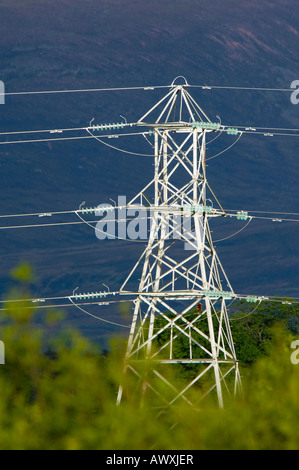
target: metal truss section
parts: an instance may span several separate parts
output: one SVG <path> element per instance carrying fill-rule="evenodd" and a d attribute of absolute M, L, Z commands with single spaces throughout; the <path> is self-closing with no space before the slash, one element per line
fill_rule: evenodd
<path fill-rule="evenodd" d="M 147 390 L 159 393 L 149 376 L 160 380 L 168 389 L 170 393 L 162 397 L 169 404 L 174 404 L 181 398 L 194 406 L 208 393 L 214 394 L 221 408 L 223 406 L 225 393 L 234 394 L 242 387 L 227 311 L 227 302 L 234 297 L 234 293 L 214 248 L 209 223 L 210 218 L 227 216 L 207 181 L 205 160 L 206 136 L 218 130 L 219 126 L 213 124 L 187 91 L 185 85 L 172 86 L 170 92 L 142 117 L 136 124 L 149 127 L 152 131 L 155 151 L 154 178 L 128 203 L 127 208 L 147 207 L 151 212 L 151 222 L 148 243 L 146 248 L 121 287 L 120 294 L 135 291 L 138 284 L 138 295 L 134 302 L 133 316 L 125 360 L 127 372 L 131 371 L 141 381 L 143 393 Z M 189 382 L 178 385 L 175 378 L 180 367 L 181 372 L 188 369 Z M 147 359 L 152 364 L 151 372 L 145 377 L 141 369 Z M 170 365 L 174 366 L 175 373 L 172 380 L 168 375 Z M 119 390 L 117 401 L 121 401 L 124 391 L 122 385 Z"/>

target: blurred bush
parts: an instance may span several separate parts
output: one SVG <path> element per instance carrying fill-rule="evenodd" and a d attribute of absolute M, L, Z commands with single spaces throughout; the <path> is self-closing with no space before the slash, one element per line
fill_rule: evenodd
<path fill-rule="evenodd" d="M 155 449 L 163 450 L 224 449 L 299 449 L 299 436 L 297 431 L 299 423 L 299 365 L 292 364 L 290 358 L 291 352 L 290 345 L 293 338 L 283 327 L 273 327 L 271 335 L 272 341 L 268 343 L 266 355 L 247 367 L 243 381 L 245 400 L 232 400 L 221 410 L 210 400 L 203 400 L 195 409 L 183 402 L 159 411 L 155 400 L 140 400 L 141 396 L 134 379 L 129 374 L 123 375 L 123 342 L 117 338 L 111 343 L 111 352 L 106 356 L 98 354 L 94 346 L 77 331 L 61 328 L 54 338 L 49 341 L 48 330 L 59 321 L 59 316 L 45 314 L 44 324 L 37 326 L 35 321 L 36 311 L 30 302 L 18 302 L 16 296 L 17 291 L 20 299 L 28 295 L 24 270 L 19 270 L 21 286 L 14 293 L 17 302 L 7 303 L 4 311 L 0 311 L 0 338 L 5 344 L 5 365 L 0 365 L 0 450 L 32 450 L 87 450 L 91 449 L 128 450 Z M 126 386 L 127 393 L 120 405 L 116 405 L 117 392 L 120 382 Z M 157 385 L 160 394 L 165 397 L 168 389 L 164 384 Z M 194 400 L 197 401 L 199 391 L 194 387 Z"/>

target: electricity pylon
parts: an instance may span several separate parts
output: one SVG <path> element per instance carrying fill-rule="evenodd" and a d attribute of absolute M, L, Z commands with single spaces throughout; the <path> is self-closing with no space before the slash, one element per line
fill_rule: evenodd
<path fill-rule="evenodd" d="M 148 127 L 154 141 L 154 179 L 128 203 L 127 208 L 150 210 L 151 222 L 148 242 L 146 248 L 120 289 L 120 293 L 135 291 L 134 309 L 125 360 L 126 372 L 132 371 L 142 381 L 142 389 L 155 390 L 149 379 L 142 377 L 141 366 L 145 359 L 150 360 L 153 375 L 169 387 L 171 394 L 168 404 L 174 404 L 181 398 L 194 405 L 194 394 L 189 398 L 190 389 L 198 391 L 198 398 L 210 393 L 215 394 L 219 406 L 223 407 L 225 389 L 235 394 L 242 386 L 227 311 L 227 300 L 234 298 L 234 293 L 214 248 L 209 225 L 210 218 L 227 216 L 208 184 L 206 176 L 206 137 L 219 129 L 221 124 L 211 122 L 203 111 L 186 90 L 186 85 L 172 85 L 170 91 L 138 121 L 137 125 Z M 192 369 L 192 379 L 180 388 L 165 375 L 162 366 L 179 365 Z M 121 385 L 118 394 L 117 403 L 121 401 L 124 391 Z M 136 284 L 139 276 L 140 282 L 136 293 Z"/>

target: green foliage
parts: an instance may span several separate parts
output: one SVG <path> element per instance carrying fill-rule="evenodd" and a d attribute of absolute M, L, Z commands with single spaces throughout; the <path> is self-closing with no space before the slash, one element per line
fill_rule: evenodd
<path fill-rule="evenodd" d="M 53 339 L 49 339 L 49 328 L 53 328 L 53 322 L 60 322 L 59 317 L 52 314 L 49 323 L 46 317 L 43 325 L 36 326 L 36 311 L 31 303 L 9 303 L 0 317 L 0 337 L 5 345 L 5 365 L 0 365 L 0 449 L 73 450 L 104 449 L 115 450 L 164 449 L 168 450 L 217 449 L 299 449 L 299 436 L 296 430 L 299 424 L 299 366 L 290 362 L 292 335 L 286 328 L 269 323 L 267 331 L 263 329 L 262 314 L 253 328 L 269 336 L 263 340 L 263 354 L 247 370 L 243 381 L 245 401 L 233 400 L 221 410 L 209 400 L 204 400 L 194 408 L 183 402 L 159 412 L 155 407 L 158 403 L 152 398 L 142 400 L 135 378 L 129 374 L 123 375 L 123 342 L 116 338 L 111 344 L 111 353 L 106 357 L 98 354 L 93 345 L 76 331 L 61 328 Z M 123 383 L 128 391 L 120 405 L 116 405 L 117 389 Z M 247 323 L 245 329 L 239 332 L 244 341 L 252 325 Z M 167 385 L 156 385 L 162 396 L 167 396 Z M 260 356 L 252 347 L 252 358 Z M 194 388 L 194 402 L 198 401 L 197 392 Z M 255 343 L 250 335 L 247 344 Z"/>
<path fill-rule="evenodd" d="M 26 283 L 26 284 L 29 283 L 35 279 L 35 278 L 31 265 L 28 263 L 23 263 L 11 271 L 12 277 L 12 278 L 18 281 L 22 281 Z"/>
<path fill-rule="evenodd" d="M 263 301 L 260 306 L 251 313 L 253 309 L 252 305 L 249 306 L 246 301 L 238 301 L 233 304 L 233 308 L 230 309 L 231 327 L 233 339 L 235 344 L 236 354 L 239 361 L 243 364 L 250 364 L 262 357 L 267 353 L 267 348 L 273 341 L 273 327 L 277 324 L 294 335 L 299 334 L 299 305 L 295 304 L 286 304 L 279 302 L 271 302 Z"/>

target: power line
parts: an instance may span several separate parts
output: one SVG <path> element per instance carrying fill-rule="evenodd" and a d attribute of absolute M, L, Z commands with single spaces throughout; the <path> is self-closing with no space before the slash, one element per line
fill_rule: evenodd
<path fill-rule="evenodd" d="M 144 91 L 158 89 L 169 88 L 169 86 L 165 85 L 166 86 L 160 85 L 158 86 L 147 86 L 119 87 L 103 88 L 81 89 L 76 89 L 54 90 L 31 91 L 11 92 L 0 93 L 0 95 L 10 96 L 31 95 L 56 94 L 76 93 L 95 92 L 110 92 L 115 91 L 146 90 Z"/>
<path fill-rule="evenodd" d="M 227 90 L 244 91 L 260 91 L 281 92 L 288 92 L 292 93 L 295 89 L 287 88 L 283 88 L 257 87 L 235 86 L 213 85 L 190 85 L 188 86 L 192 88 L 211 89 Z"/>
<path fill-rule="evenodd" d="M 40 129 L 36 130 L 14 131 L 1 132 L 0 135 L 13 135 L 24 134 L 47 133 L 53 133 L 51 134 L 60 133 L 74 131 L 82 130 L 83 131 L 87 131 L 91 129 L 99 131 L 102 130 L 106 130 L 117 129 L 127 127 L 132 127 L 136 125 L 136 123 L 121 122 L 115 123 L 96 125 L 90 125 L 95 120 L 92 119 L 89 126 L 85 127 L 65 128 Z"/>
<path fill-rule="evenodd" d="M 44 300 L 42 299 L 38 299 L 36 300 L 31 300 L 30 302 L 34 303 L 34 305 L 30 305 L 30 308 L 38 309 L 49 308 L 57 308 L 72 307 L 72 304 L 65 303 L 59 304 L 43 304 Z M 91 302 L 84 302 L 80 303 L 80 305 L 89 306 L 93 305 L 102 306 L 106 306 L 112 304 L 127 303 L 131 301 L 129 300 L 110 300 L 107 302 L 99 302 L 95 301 Z M 21 310 L 28 308 L 28 306 L 23 306 L 19 307 L 15 305 L 14 304 L 14 309 Z M 2 303 L 9 302 L 13 303 L 17 301 L 18 300 L 7 300 L 9 301 L 3 300 L 5 301 L 1 301 Z M 0 311 L 4 311 L 8 308 L 7 307 L 5 308 L 0 308 Z M 21 303 L 26 302 L 26 299 L 24 299 L 20 301 Z M 37 305 L 35 304 L 40 303 Z"/>
<path fill-rule="evenodd" d="M 269 137 L 272 136 L 280 136 L 295 137 L 299 137 L 299 133 L 297 134 L 288 133 L 276 132 L 270 132 L 254 131 L 256 132 L 248 131 L 244 130 L 243 133 L 254 135 L 261 135 Z"/>
<path fill-rule="evenodd" d="M 279 214 L 286 215 L 298 215 L 299 217 L 299 213 L 298 212 L 294 212 L 270 211 L 264 211 L 258 210 L 260 211 L 254 210 L 248 210 L 248 212 L 253 213 L 273 214 L 275 215 Z M 231 212 L 231 211 L 235 212 L 238 210 L 236 209 L 225 209 L 225 212 Z"/>
<path fill-rule="evenodd" d="M 91 92 L 104 92 L 127 91 L 134 91 L 141 90 L 145 91 L 159 89 L 171 88 L 173 84 L 169 85 L 150 85 L 140 86 L 100 88 L 80 89 L 49 90 L 33 91 L 5 92 L 1 92 L 0 95 L 11 96 L 33 95 L 54 94 L 88 93 Z M 287 88 L 261 87 L 239 86 L 214 85 L 202 84 L 190 84 L 186 83 L 181 86 L 192 88 L 199 88 L 207 90 L 223 90 L 246 91 L 276 92 L 293 92 L 295 89 Z"/>
<path fill-rule="evenodd" d="M 60 226 L 73 225 L 77 225 L 82 224 L 87 222 L 85 221 L 73 221 L 71 222 L 59 222 L 55 223 L 35 224 L 18 225 L 10 226 L 4 226 L 0 227 L 0 230 L 11 229 L 19 229 L 28 228 L 47 227 Z M 89 223 L 97 223 L 97 221 L 89 221 Z"/>
<path fill-rule="evenodd" d="M 111 291 L 106 291 L 78 294 L 73 293 L 72 295 L 35 298 L 9 299 L 0 300 L 0 304 L 17 304 L 26 303 L 39 304 L 32 307 L 37 308 L 47 308 L 46 302 L 74 300 L 83 300 L 92 299 L 97 297 L 101 298 L 109 296 L 113 297 L 117 295 L 131 297 L 145 294 L 144 292 L 116 291 Z M 275 302 L 285 304 L 299 304 L 299 298 L 290 298 L 286 297 L 253 295 L 232 293 L 228 292 L 230 298 L 238 300 L 244 300 L 249 303 L 266 302 Z M 198 298 L 208 296 L 216 299 L 220 299 L 228 293 L 215 290 L 211 290 L 208 292 L 204 291 L 192 292 L 193 295 Z M 110 304 L 123 302 L 124 303 L 134 301 L 134 299 L 121 300 L 123 299 L 111 300 L 107 300 L 103 301 L 81 302 L 77 305 L 97 305 L 102 306 Z M 60 304 L 53 304 L 49 306 L 52 308 L 58 307 L 71 306 L 68 303 Z M 167 293 L 161 292 L 160 298 L 164 293 L 167 298 Z M 152 294 L 153 298 L 157 294 L 153 292 Z M 186 295 L 190 296 L 189 290 Z"/>
<path fill-rule="evenodd" d="M 1 132 L 0 135 L 6 136 L 7 135 L 13 135 L 26 134 L 45 133 L 60 133 L 74 131 L 82 130 L 86 130 L 86 127 L 78 127 L 74 128 L 70 128 L 50 129 L 35 130 L 19 131 L 15 131 Z"/>
<path fill-rule="evenodd" d="M 86 314 L 96 319 L 105 323 L 112 324 L 110 325 L 126 328 L 130 328 L 130 325 L 121 324 L 94 314 L 82 308 L 82 305 L 87 306 L 95 305 L 100 306 L 109 304 L 122 303 L 128 303 L 128 300 L 123 300 L 104 302 L 83 302 L 79 305 L 74 302 L 70 297 L 70 304 L 64 303 L 66 304 L 42 305 L 30 305 L 30 308 L 38 309 L 43 308 L 59 308 L 72 307 L 74 306 Z M 20 307 L 14 306 L 14 309 L 21 310 L 28 308 L 29 307 Z M 0 311 L 5 311 L 7 308 L 0 308 Z M 14 301 L 7 301 L 10 302 L 16 302 Z M 34 299 L 32 302 L 36 302 Z M 38 299 L 40 302 L 42 300 Z"/>
<path fill-rule="evenodd" d="M 228 127 L 234 127 L 243 129 L 248 131 L 252 131 L 255 132 L 258 128 L 258 130 L 285 131 L 294 132 L 298 132 L 299 130 L 298 128 L 286 128 L 268 127 L 264 127 L 252 125 L 248 126 L 250 125 L 243 126 L 245 125 L 231 125 Z"/>
<path fill-rule="evenodd" d="M 85 139 L 94 139 L 95 137 L 94 135 L 90 135 L 88 136 L 83 136 L 63 137 L 59 138 L 41 139 L 15 140 L 17 141 L 4 141 L 0 142 L 0 145 L 18 144 L 33 143 L 47 142 L 60 141 L 67 141 Z M 118 137 L 143 135 L 145 133 L 141 132 L 137 132 L 135 133 L 126 133 L 112 134 L 102 135 L 101 138 L 109 138 Z M 135 152 L 125 152 L 128 153 L 136 154 Z M 125 151 L 121 149 L 117 150 L 123 151 Z"/>
<path fill-rule="evenodd" d="M 0 132 L 0 136 L 19 135 L 27 134 L 48 133 L 54 134 L 59 133 L 77 131 L 101 130 L 108 129 L 113 129 L 117 124 L 111 124 L 93 125 L 83 127 L 63 128 L 42 129 L 32 130 L 12 131 Z M 220 125 L 218 130 L 221 132 L 226 129 L 231 128 L 244 129 L 244 131 L 256 132 L 256 130 L 273 131 L 298 132 L 299 128 L 289 128 L 265 127 L 250 125 Z M 118 123 L 119 126 L 124 127 L 132 126 L 141 125 L 135 122 L 131 123 L 124 122 Z M 107 134 L 100 137 L 106 137 L 111 136 L 111 134 Z M 146 123 L 142 125 L 146 127 Z M 122 133 L 117 135 L 123 135 Z"/>
<path fill-rule="evenodd" d="M 103 211 L 130 210 L 134 209 L 137 211 L 152 211 L 156 209 L 154 206 L 138 206 L 134 207 L 120 206 L 114 206 L 104 207 L 100 206 L 88 209 L 81 209 L 61 211 L 41 212 L 17 214 L 4 214 L 0 215 L 0 219 L 26 217 L 48 217 L 57 215 L 76 214 L 82 221 L 59 222 L 36 224 L 13 225 L 0 227 L 0 230 L 10 229 L 42 227 L 61 226 L 66 225 L 93 224 L 97 223 L 99 220 L 83 220 L 79 215 L 79 213 L 89 213 L 99 211 Z M 286 217 L 274 218 L 275 215 L 296 215 L 299 217 L 299 213 L 279 212 L 257 211 L 251 210 L 247 212 L 234 210 L 230 209 L 225 209 L 226 217 L 237 217 L 243 212 L 246 218 L 254 219 L 269 220 L 276 222 L 299 222 L 299 218 L 297 219 Z M 134 220 L 134 216 L 127 217 L 123 217 L 120 219 L 109 219 L 105 218 L 105 222 L 122 222 Z M 250 215 L 250 213 L 271 214 L 273 216 Z M 144 217 L 138 217 L 138 220 L 149 220 L 151 216 L 146 216 Z M 184 209 L 183 205 L 180 209 Z"/>
<path fill-rule="evenodd" d="M 113 149 L 123 153 L 139 156 L 149 157 L 153 158 L 153 155 L 151 154 L 140 153 L 135 151 L 129 151 L 125 149 L 109 144 L 100 139 L 107 138 L 116 138 L 128 136 L 141 136 L 149 135 L 150 132 L 123 133 L 102 135 L 99 137 L 92 134 L 88 131 L 91 134 L 87 136 L 81 136 L 65 137 L 45 139 L 30 139 L 24 140 L 4 141 L 0 142 L 0 145 L 12 145 L 32 143 L 36 143 L 64 141 L 72 141 L 90 139 L 94 139 L 107 146 Z M 297 134 L 292 133 L 272 132 L 261 132 L 257 131 L 255 132 L 243 130 L 244 131 L 239 131 L 240 136 L 239 137 L 243 134 L 258 135 L 266 137 L 282 136 L 283 137 L 299 137 L 299 133 Z M 207 159 L 211 159 L 217 157 L 225 152 L 234 145 L 240 139 L 237 139 L 231 146 L 218 153 L 217 155 L 214 155 Z"/>
<path fill-rule="evenodd" d="M 236 145 L 242 136 L 243 132 L 240 132 L 238 138 L 229 146 L 225 149 L 216 154 L 215 154 L 210 157 L 206 158 L 206 161 L 208 161 L 215 158 L 219 156 L 230 149 L 235 145 Z"/>
<path fill-rule="evenodd" d="M 93 314 L 85 309 L 82 308 L 81 305 L 76 304 L 72 299 L 71 296 L 69 299 L 72 304 L 81 311 L 86 314 L 101 321 L 112 325 L 115 326 L 121 327 L 130 328 L 130 325 L 126 325 L 111 321 L 112 320 L 108 320 Z"/>
<path fill-rule="evenodd" d="M 24 140 L 12 141 L 0 142 L 0 145 L 21 144 L 30 143 L 32 143 L 51 142 L 56 141 L 67 141 L 85 139 L 90 139 L 93 137 L 89 136 L 76 136 L 74 137 L 55 138 L 47 139 L 36 139 Z"/>
<path fill-rule="evenodd" d="M 220 239 L 216 240 L 214 240 L 214 244 L 215 243 L 221 242 L 233 237 L 234 236 L 235 236 L 241 232 L 246 228 L 247 228 L 247 227 L 252 220 L 252 217 L 249 217 L 249 221 L 240 229 L 236 232 L 230 235 Z"/>

